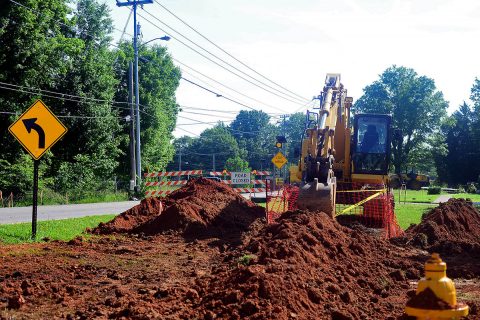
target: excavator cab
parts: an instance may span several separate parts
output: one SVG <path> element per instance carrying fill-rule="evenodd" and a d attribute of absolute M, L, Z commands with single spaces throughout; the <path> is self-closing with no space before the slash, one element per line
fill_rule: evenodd
<path fill-rule="evenodd" d="M 388 165 L 390 161 L 391 135 L 390 125 L 392 116 L 379 114 L 359 114 L 354 116 L 354 127 L 353 144 L 351 150 L 351 158 L 353 163 L 352 170 L 354 174 L 388 175 Z"/>

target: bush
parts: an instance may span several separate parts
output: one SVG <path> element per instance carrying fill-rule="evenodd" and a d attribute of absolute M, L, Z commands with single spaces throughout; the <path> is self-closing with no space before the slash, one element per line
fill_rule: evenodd
<path fill-rule="evenodd" d="M 25 192 L 32 191 L 33 187 L 33 160 L 28 154 L 20 155 L 15 163 L 11 163 L 5 160 L 0 159 L 0 189 L 6 194 L 13 192 L 15 196 L 23 196 Z"/>
<path fill-rule="evenodd" d="M 436 194 L 440 194 L 441 192 L 441 187 L 429 187 L 427 193 L 428 194 L 432 194 L 430 195 Z"/>
<path fill-rule="evenodd" d="M 475 184 L 472 182 L 473 183 L 468 183 L 465 188 L 466 192 L 468 193 L 475 194 L 477 192 L 477 188 Z"/>

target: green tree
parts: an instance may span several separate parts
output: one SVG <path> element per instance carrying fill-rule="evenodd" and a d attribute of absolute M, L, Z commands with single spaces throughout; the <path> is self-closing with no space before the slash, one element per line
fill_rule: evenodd
<path fill-rule="evenodd" d="M 56 101 L 56 108 L 60 113 L 75 116 L 64 120 L 70 132 L 56 145 L 53 170 L 58 171 L 58 184 L 62 192 L 75 189 L 83 181 L 80 176 L 76 179 L 65 180 L 64 175 L 69 176 L 68 172 L 77 172 L 80 166 L 87 177 L 87 172 L 91 172 L 88 179 L 89 183 L 82 187 L 82 190 L 93 190 L 102 188 L 111 180 L 118 165 L 118 158 L 120 154 L 119 144 L 122 137 L 119 119 L 120 112 L 112 103 L 118 83 L 113 66 L 115 56 L 109 49 L 113 27 L 107 4 L 100 4 L 95 0 L 79 0 L 74 14 L 75 30 L 73 36 L 82 41 L 81 51 L 70 57 L 75 60 L 57 86 L 59 91 L 88 98 L 80 102 L 75 102 L 66 100 L 60 103 Z"/>
<path fill-rule="evenodd" d="M 148 46 L 140 46 L 139 54 L 142 59 L 139 64 L 139 77 L 141 132 L 142 167 L 151 170 L 163 170 L 172 159 L 174 154 L 174 146 L 170 143 L 173 139 L 172 132 L 175 128 L 178 111 L 175 94 L 181 76 L 180 71 L 174 64 L 165 47 L 158 45 Z M 118 53 L 116 65 L 117 77 L 121 79 L 121 89 L 117 92 L 116 99 L 120 101 L 127 101 L 128 94 L 127 77 L 128 63 L 133 60 L 133 49 L 130 43 L 123 43 Z M 125 158 L 122 165 L 124 169 L 128 168 L 128 158 Z M 125 141 L 124 150 L 128 150 L 128 145 Z"/>
<path fill-rule="evenodd" d="M 65 75 L 75 61 L 69 57 L 78 53 L 82 44 L 81 40 L 71 37 L 71 30 L 67 27 L 74 25 L 68 17 L 71 11 L 65 0 L 29 0 L 22 3 L 31 10 L 9 1 L 4 1 L 0 7 L 0 81 L 16 85 L 45 89 L 56 89 L 56 85 Z M 23 152 L 22 147 L 12 138 L 7 129 L 17 116 L 23 112 L 31 103 L 43 96 L 33 93 L 12 91 L 1 88 L 0 93 L 0 103 L 3 111 L 17 113 L 17 115 L 0 115 L 0 144 L 2 148 L 2 158 L 13 164 Z M 47 104 L 56 112 L 56 104 L 48 102 Z"/>
<path fill-rule="evenodd" d="M 444 165 L 446 170 L 442 170 L 440 178 L 443 181 L 453 186 L 470 182 L 476 182 L 480 173 L 478 166 L 479 155 L 478 146 L 478 138 L 476 130 L 477 121 L 478 117 L 473 109 L 465 103 L 459 109 L 452 114 L 450 125 L 444 127 L 444 133 L 447 146 L 448 152 L 445 156 L 439 158 L 438 165 Z"/>
<path fill-rule="evenodd" d="M 203 131 L 198 138 L 195 138 L 188 148 L 182 149 L 182 159 L 187 162 L 190 169 L 213 170 L 213 165 L 215 162 L 215 170 L 220 171 L 224 169 L 228 158 L 232 158 L 239 157 L 243 158 L 246 154 L 239 147 L 236 141 L 226 126 L 221 122 L 212 128 Z"/>
<path fill-rule="evenodd" d="M 305 113 L 298 112 L 291 115 L 286 122 L 286 128 L 287 150 L 287 157 L 290 163 L 296 164 L 299 160 L 298 157 L 295 157 L 295 152 L 296 148 L 300 153 L 300 151 L 305 124 Z"/>
<path fill-rule="evenodd" d="M 246 151 L 246 158 L 250 166 L 256 169 L 260 169 L 267 165 L 274 152 L 275 137 L 278 133 L 278 128 L 270 123 L 270 116 L 264 112 L 255 110 L 249 111 L 241 110 L 235 119 L 230 125 L 229 129 L 240 147 Z"/>
<path fill-rule="evenodd" d="M 400 130 L 400 139 L 394 139 L 392 146 L 393 163 L 396 173 L 401 173 L 405 167 L 412 151 L 426 141 L 433 134 L 438 132 L 442 118 L 446 116 L 446 110 L 449 104 L 444 99 L 442 93 L 436 89 L 433 79 L 423 76 L 419 76 L 413 69 L 402 67 L 392 66 L 384 71 L 380 78 L 364 89 L 364 93 L 354 105 L 354 112 L 392 114 L 394 128 Z"/>
<path fill-rule="evenodd" d="M 183 136 L 174 140 L 173 144 L 175 152 L 175 155 L 173 159 L 168 165 L 166 169 L 169 171 L 174 171 L 179 170 L 180 167 L 182 170 L 191 169 L 196 169 L 190 167 L 188 161 L 188 156 L 184 153 L 189 150 L 195 139 L 191 137 L 187 136 Z"/>
<path fill-rule="evenodd" d="M 250 171 L 249 165 L 247 161 L 237 156 L 238 157 L 230 158 L 226 159 L 225 169 L 230 172 L 245 172 Z"/>

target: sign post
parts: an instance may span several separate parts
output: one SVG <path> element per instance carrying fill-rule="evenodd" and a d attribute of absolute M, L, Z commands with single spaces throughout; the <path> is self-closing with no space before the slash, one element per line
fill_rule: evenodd
<path fill-rule="evenodd" d="M 34 160 L 34 179 L 33 184 L 32 215 L 32 239 L 36 239 L 37 228 L 38 182 L 39 160 L 68 130 L 53 113 L 41 100 L 38 100 L 33 104 L 13 123 L 8 127 L 9 131 L 21 144 L 30 154 Z"/>
<path fill-rule="evenodd" d="M 34 177 L 33 186 L 32 213 L 32 239 L 34 240 L 36 239 L 37 227 L 37 209 L 38 189 L 38 174 L 39 160 L 34 160 Z"/>

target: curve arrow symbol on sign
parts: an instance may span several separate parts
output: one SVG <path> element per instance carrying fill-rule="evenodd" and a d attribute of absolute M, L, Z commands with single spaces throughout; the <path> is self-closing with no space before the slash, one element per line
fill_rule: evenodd
<path fill-rule="evenodd" d="M 45 149 L 45 133 L 41 126 L 39 126 L 36 122 L 37 118 L 29 118 L 31 119 L 26 119 L 22 120 L 29 134 L 33 128 L 38 134 L 39 138 L 38 147 L 43 149 L 44 147 Z"/>

